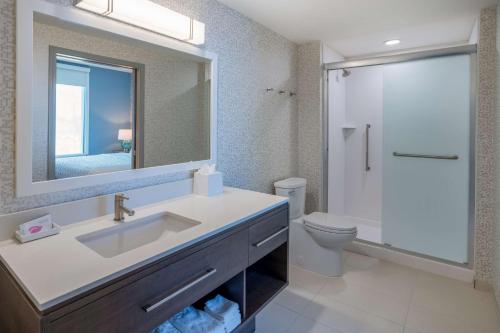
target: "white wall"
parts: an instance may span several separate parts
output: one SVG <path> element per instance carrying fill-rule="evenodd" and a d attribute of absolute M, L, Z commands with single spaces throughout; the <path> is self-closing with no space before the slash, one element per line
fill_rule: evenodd
<path fill-rule="evenodd" d="M 477 44 L 479 40 L 479 19 L 476 19 L 473 26 L 468 42 L 470 44 Z"/>
<path fill-rule="evenodd" d="M 326 45 L 327 44 L 322 43 L 321 47 L 322 51 L 322 62 L 323 64 L 328 63 L 339 62 L 345 60 L 345 58 L 340 54 L 335 51 Z"/>
<path fill-rule="evenodd" d="M 357 128 L 346 138 L 345 175 L 345 215 L 381 221 L 382 193 L 382 156 L 383 96 L 383 66 L 372 66 L 352 69 L 346 80 L 346 122 L 355 124 Z M 370 124 L 369 149 L 369 157 L 370 171 L 365 171 L 366 131 L 366 124 Z"/>

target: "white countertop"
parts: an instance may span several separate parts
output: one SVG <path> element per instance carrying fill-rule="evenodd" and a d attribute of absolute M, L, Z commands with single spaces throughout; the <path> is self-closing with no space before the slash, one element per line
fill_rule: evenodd
<path fill-rule="evenodd" d="M 223 194 L 211 198 L 192 194 L 136 209 L 136 216 L 126 218 L 126 224 L 146 216 L 165 211 L 202 223 L 181 232 L 170 238 L 155 241 L 111 258 L 104 258 L 77 240 L 76 237 L 116 225 L 111 214 L 64 227 L 60 234 L 31 242 L 22 244 L 13 240 L 0 243 L 0 258 L 39 310 L 43 310 L 103 283 L 217 233 L 248 219 L 287 202 L 287 198 L 250 191 L 226 187 Z"/>

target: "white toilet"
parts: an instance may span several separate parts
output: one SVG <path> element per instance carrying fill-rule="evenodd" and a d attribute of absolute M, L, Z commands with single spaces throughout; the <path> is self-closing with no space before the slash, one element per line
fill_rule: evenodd
<path fill-rule="evenodd" d="M 273 183 L 274 184 L 277 195 L 289 197 L 290 223 L 290 258 L 291 264 L 297 265 L 314 272 L 328 276 L 341 276 L 343 273 L 343 262 L 342 255 L 344 247 L 355 239 L 357 234 L 357 228 L 344 217 L 325 213 L 317 212 L 304 216 L 306 180 L 301 178 L 290 178 Z"/>

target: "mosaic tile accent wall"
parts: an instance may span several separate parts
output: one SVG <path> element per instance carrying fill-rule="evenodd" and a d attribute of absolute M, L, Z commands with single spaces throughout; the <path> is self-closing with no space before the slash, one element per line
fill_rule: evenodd
<path fill-rule="evenodd" d="M 267 192 L 272 192 L 272 182 L 298 174 L 297 102 L 296 98 L 266 93 L 265 88 L 270 87 L 295 91 L 297 83 L 296 69 L 297 45 L 214 0 L 157 0 L 160 4 L 205 23 L 206 27 L 206 41 L 205 48 L 219 55 L 218 161 L 218 167 L 225 175 L 225 185 Z M 0 210 L 1 214 L 140 187 L 188 178 L 190 173 L 171 174 L 134 181 L 126 181 L 100 186 L 24 198 L 15 198 L 15 43 L 15 0 L 0 0 Z M 60 5 L 71 5 L 73 0 L 49 0 Z"/>
<path fill-rule="evenodd" d="M 496 150 L 495 155 L 496 157 L 495 174 L 500 176 L 500 165 L 499 161 L 500 157 L 500 112 L 500 84 L 497 84 L 500 80 L 500 4 L 498 5 L 496 16 L 497 23 L 496 30 L 496 79 L 497 83 L 496 90 Z M 497 303 L 500 304 L 500 177 L 496 177 L 496 200 L 495 204 L 496 208 L 495 217 L 495 228 L 494 239 L 495 249 L 493 265 L 494 266 L 493 277 L 493 285 L 495 292 Z"/>
<path fill-rule="evenodd" d="M 490 283 L 493 275 L 494 242 L 495 204 L 495 145 L 496 89 L 496 8 L 492 7 L 482 10 L 480 18 L 480 32 L 478 48 L 478 96 L 476 122 L 476 210 L 475 233 L 475 264 L 476 280 Z"/>
<path fill-rule="evenodd" d="M 298 78 L 298 101 L 299 119 L 298 123 L 299 143 L 299 176 L 307 179 L 306 213 L 310 213 L 319 209 L 321 197 L 322 169 L 322 121 L 321 117 L 322 113 L 321 94 L 321 75 L 322 71 L 321 66 L 321 42 L 311 42 L 299 45 Z"/>

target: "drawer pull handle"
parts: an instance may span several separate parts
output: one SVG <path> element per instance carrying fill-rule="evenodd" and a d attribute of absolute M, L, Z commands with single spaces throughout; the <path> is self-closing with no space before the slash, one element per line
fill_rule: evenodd
<path fill-rule="evenodd" d="M 214 268 L 207 270 L 206 273 L 199 277 L 194 280 L 188 284 L 184 286 L 168 296 L 155 303 L 151 305 L 144 306 L 143 308 L 145 312 L 150 312 L 154 310 L 172 299 L 203 281 L 216 273 L 218 271 Z"/>
<path fill-rule="evenodd" d="M 259 247 L 267 243 L 273 239 L 277 237 L 283 233 L 287 231 L 288 231 L 289 227 L 284 227 L 275 233 L 257 243 L 254 244 L 255 247 Z"/>

